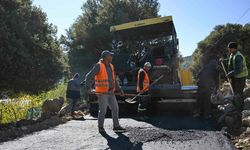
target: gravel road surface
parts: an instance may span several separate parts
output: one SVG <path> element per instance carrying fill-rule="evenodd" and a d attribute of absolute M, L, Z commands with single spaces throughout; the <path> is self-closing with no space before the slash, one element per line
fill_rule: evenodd
<path fill-rule="evenodd" d="M 30 134 L 12 141 L 0 143 L 0 150 L 25 150 L 29 149 L 34 150 L 78 150 L 83 149 L 92 150 L 105 150 L 109 149 L 116 150 L 138 150 L 142 149 L 145 150 L 171 150 L 175 149 L 180 150 L 227 150 L 234 149 L 229 141 L 221 132 L 214 130 L 212 123 L 200 120 L 197 120 L 186 117 L 154 117 L 146 121 L 139 121 L 129 118 L 124 118 L 120 119 L 121 125 L 127 129 L 127 133 L 114 133 L 112 129 L 112 119 L 105 119 L 105 127 L 106 133 L 102 134 L 98 133 L 97 126 L 97 119 L 90 116 L 87 116 L 85 121 L 73 120 L 59 126 Z"/>

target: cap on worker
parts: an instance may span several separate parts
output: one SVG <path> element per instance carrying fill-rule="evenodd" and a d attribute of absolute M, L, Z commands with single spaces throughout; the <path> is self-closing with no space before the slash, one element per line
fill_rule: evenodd
<path fill-rule="evenodd" d="M 80 78 L 80 77 L 79 73 L 75 73 L 77 74 L 74 74 L 73 78 L 76 79 Z"/>
<path fill-rule="evenodd" d="M 109 55 L 111 55 L 111 56 L 115 54 L 107 50 L 103 50 L 105 51 L 102 51 L 101 56 L 101 58 L 103 58 Z"/>
<path fill-rule="evenodd" d="M 229 48 L 233 48 L 237 49 L 237 43 L 235 42 L 229 42 L 228 47 Z"/>
<path fill-rule="evenodd" d="M 151 67 L 151 63 L 149 62 L 147 62 L 144 64 L 144 68 L 150 69 Z"/>

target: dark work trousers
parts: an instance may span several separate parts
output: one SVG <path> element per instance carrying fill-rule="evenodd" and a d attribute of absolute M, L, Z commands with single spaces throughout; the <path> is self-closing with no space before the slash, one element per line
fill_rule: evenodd
<path fill-rule="evenodd" d="M 147 93 L 149 92 L 144 92 L 146 93 L 141 94 L 139 97 L 138 111 L 138 115 L 141 117 L 145 116 L 145 114 L 147 110 L 148 105 L 150 102 L 151 98 L 149 94 Z"/>
<path fill-rule="evenodd" d="M 71 104 L 72 103 L 71 113 L 73 113 L 78 99 L 70 99 L 72 100 Z"/>
<path fill-rule="evenodd" d="M 198 91 L 196 106 L 195 105 L 197 113 L 201 114 L 202 115 L 206 116 L 210 115 L 211 111 L 211 103 L 210 99 L 212 91 L 211 89 L 203 88 L 199 87 L 198 90 Z"/>
<path fill-rule="evenodd" d="M 63 108 L 66 109 L 66 113 L 69 113 L 69 111 L 72 115 L 75 109 L 76 104 L 78 100 L 79 99 L 72 98 L 74 99 L 67 97 L 67 99 L 69 102 L 69 104 Z"/>
<path fill-rule="evenodd" d="M 66 95 L 67 98 L 70 99 L 70 104 L 67 106 L 71 107 L 71 113 L 73 113 L 77 102 L 80 98 L 80 91 L 75 91 L 67 90 Z"/>
<path fill-rule="evenodd" d="M 244 100 L 243 95 L 243 91 L 245 86 L 245 82 L 246 78 L 232 78 L 232 85 L 234 92 L 234 94 L 239 96 L 239 99 L 236 99 L 236 101 L 234 103 L 239 110 L 241 111 L 243 110 Z"/>

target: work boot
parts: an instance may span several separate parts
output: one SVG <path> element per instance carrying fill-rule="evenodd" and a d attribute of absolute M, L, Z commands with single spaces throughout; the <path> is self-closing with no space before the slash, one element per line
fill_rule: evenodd
<path fill-rule="evenodd" d="M 136 119 L 142 121 L 146 120 L 145 119 L 145 117 L 143 116 L 145 116 L 144 113 L 145 112 L 139 111 L 138 111 Z"/>
<path fill-rule="evenodd" d="M 204 114 L 204 119 L 208 119 L 212 118 L 212 115 L 208 114 L 206 114 L 205 116 Z"/>
<path fill-rule="evenodd" d="M 194 113 L 193 116 L 195 118 L 197 118 L 201 116 L 200 113 Z"/>
<path fill-rule="evenodd" d="M 114 127 L 113 130 L 115 132 L 126 132 L 126 129 L 121 127 L 122 126 L 116 126 L 118 127 Z"/>
<path fill-rule="evenodd" d="M 144 116 L 144 120 L 148 120 L 150 117 L 146 115 Z"/>
<path fill-rule="evenodd" d="M 101 133 L 105 133 L 105 129 L 102 127 L 98 127 L 98 132 Z"/>
<path fill-rule="evenodd" d="M 222 126 L 221 133 L 229 139 L 232 139 L 232 136 L 230 135 L 228 127 L 224 126 L 223 128 Z"/>
<path fill-rule="evenodd" d="M 136 118 L 138 119 L 136 120 L 143 121 L 146 119 L 142 116 Z"/>

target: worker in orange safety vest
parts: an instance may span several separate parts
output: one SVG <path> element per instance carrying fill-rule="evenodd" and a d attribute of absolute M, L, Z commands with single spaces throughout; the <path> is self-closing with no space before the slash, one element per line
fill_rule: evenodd
<path fill-rule="evenodd" d="M 146 62 L 143 68 L 139 69 L 137 77 L 137 92 L 142 94 L 139 97 L 139 102 L 137 112 L 138 110 L 138 119 L 140 120 L 144 120 L 148 117 L 146 117 L 147 106 L 150 100 L 149 89 L 150 84 L 150 80 L 148 74 L 148 72 L 151 68 L 151 64 L 150 62 Z"/>
<path fill-rule="evenodd" d="M 90 82 L 94 77 L 95 83 L 95 90 L 98 100 L 99 107 L 98 118 L 98 128 L 100 133 L 106 132 L 105 131 L 103 126 L 104 124 L 105 116 L 107 109 L 108 105 L 112 112 L 113 124 L 113 130 L 116 132 L 121 132 L 125 131 L 125 129 L 121 127 L 118 120 L 119 118 L 119 110 L 117 101 L 114 92 L 116 91 L 120 92 L 121 96 L 123 96 L 124 92 L 116 81 L 114 67 L 112 64 L 113 53 L 107 50 L 106 50 L 101 53 L 101 58 L 99 62 L 88 72 L 85 78 L 85 86 L 86 90 L 90 93 L 91 89 L 91 82 Z"/>

